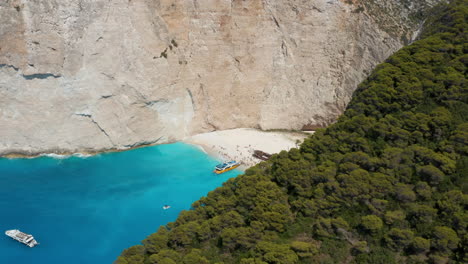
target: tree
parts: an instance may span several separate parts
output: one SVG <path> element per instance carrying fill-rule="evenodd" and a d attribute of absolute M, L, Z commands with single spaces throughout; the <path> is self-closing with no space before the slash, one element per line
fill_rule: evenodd
<path fill-rule="evenodd" d="M 356 254 L 368 253 L 369 251 L 368 243 L 365 241 L 359 241 L 354 244 L 353 250 L 355 253 Z"/>
<path fill-rule="evenodd" d="M 431 198 L 432 194 L 431 187 L 425 182 L 418 182 L 415 186 L 415 190 L 418 196 L 419 196 L 427 200 L 428 200 Z"/>
<path fill-rule="evenodd" d="M 160 227 L 157 233 L 152 234 L 142 241 L 143 246 L 144 245 L 145 249 L 149 254 L 153 254 L 157 253 L 162 249 L 167 248 L 168 239 L 167 235 L 168 231 L 165 227 Z"/>
<path fill-rule="evenodd" d="M 167 249 L 162 249 L 159 253 L 151 255 L 149 259 L 150 264 L 171 263 L 180 263 L 182 258 L 180 254 L 176 251 Z"/>
<path fill-rule="evenodd" d="M 465 207 L 468 202 L 468 195 L 463 193 L 458 190 L 451 190 L 451 191 L 444 193 L 441 198 L 437 202 L 437 206 L 439 209 L 439 213 L 443 216 L 448 220 L 457 215 L 466 212 Z"/>
<path fill-rule="evenodd" d="M 373 215 L 369 215 L 362 217 L 361 225 L 362 225 L 364 229 L 369 231 L 371 232 L 375 232 L 379 230 L 383 227 L 383 223 L 381 219 L 377 216 Z"/>
<path fill-rule="evenodd" d="M 413 231 L 412 231 L 408 229 L 392 228 L 387 234 L 385 237 L 385 241 L 387 242 L 389 246 L 397 250 L 403 249 L 404 248 L 410 245 L 413 239 L 414 235 Z"/>
<path fill-rule="evenodd" d="M 374 264 L 378 263 L 393 264 L 397 264 L 395 253 L 385 248 L 380 248 L 378 247 L 368 253 L 364 253 L 360 254 L 357 255 L 352 263 L 359 264 Z"/>
<path fill-rule="evenodd" d="M 438 226 L 434 228 L 434 233 L 433 231 L 434 238 L 432 241 L 432 245 L 439 250 L 445 252 L 456 249 L 460 240 L 454 230 L 448 227 L 444 226 Z"/>
<path fill-rule="evenodd" d="M 431 243 L 429 239 L 427 239 L 420 237 L 415 237 L 413 240 L 412 244 L 412 248 L 415 253 L 420 253 L 428 251 L 430 248 Z"/>
<path fill-rule="evenodd" d="M 129 248 L 123 251 L 122 256 L 118 259 L 119 263 L 126 264 L 126 263 L 131 264 L 144 264 L 145 257 L 144 256 L 145 250 L 144 246 L 140 245 L 136 245 Z"/>
<path fill-rule="evenodd" d="M 409 220 L 413 222 L 414 225 L 429 224 L 437 217 L 437 209 L 436 209 L 429 205 L 412 203 L 408 207 L 409 210 L 408 215 Z"/>
<path fill-rule="evenodd" d="M 227 228 L 222 231 L 221 235 L 222 243 L 223 247 L 228 248 L 226 249 L 233 250 L 239 248 L 250 249 L 254 247 L 257 240 L 261 238 L 262 234 L 261 232 L 257 232 L 255 229 L 248 227 L 241 227 L 239 228 Z"/>
<path fill-rule="evenodd" d="M 197 238 L 197 234 L 200 233 L 200 225 L 196 222 L 191 221 L 186 224 L 181 225 L 176 228 L 175 228 L 169 233 L 168 238 L 170 244 L 177 247 L 178 246 L 182 247 L 190 245 L 194 243 Z"/>
<path fill-rule="evenodd" d="M 384 217 L 386 225 L 387 224 L 393 224 L 397 222 L 400 222 L 404 220 L 406 216 L 404 211 L 400 210 L 395 210 L 397 211 L 388 211 L 386 212 Z"/>
<path fill-rule="evenodd" d="M 319 253 L 319 246 L 317 243 L 301 241 L 293 241 L 291 244 L 291 248 L 295 251 L 297 255 L 301 258 L 311 257 Z"/>
<path fill-rule="evenodd" d="M 467 155 L 468 155 L 468 122 L 465 122 L 467 123 L 460 124 L 457 129 L 458 130 L 455 130 L 451 139 L 452 142 L 455 147 L 456 151 L 462 154 Z"/>
<path fill-rule="evenodd" d="M 204 257 L 201 254 L 202 251 L 198 249 L 192 249 L 188 254 L 183 257 L 183 264 L 209 264 L 210 262 Z"/>
<path fill-rule="evenodd" d="M 292 251 L 288 245 L 283 245 L 277 244 L 270 242 L 261 242 L 256 246 L 256 251 L 260 253 L 264 257 L 262 257 L 265 262 L 273 264 L 293 264 L 298 262 L 298 256 Z"/>
<path fill-rule="evenodd" d="M 400 183 L 395 186 L 395 194 L 397 199 L 402 202 L 412 202 L 416 200 L 416 195 L 413 191 L 411 186 L 404 184 Z"/>
<path fill-rule="evenodd" d="M 240 263 L 243 264 L 267 264 L 269 263 L 265 262 L 258 258 L 243 258 L 245 259 L 241 259 Z"/>
<path fill-rule="evenodd" d="M 128 264 L 128 262 L 126 258 L 122 256 L 119 256 L 115 262 L 113 263 L 116 264 Z"/>
<path fill-rule="evenodd" d="M 440 183 L 444 178 L 444 173 L 432 165 L 425 165 L 427 166 L 423 166 L 418 169 L 418 172 L 423 179 L 424 179 L 432 185 L 436 185 Z"/>

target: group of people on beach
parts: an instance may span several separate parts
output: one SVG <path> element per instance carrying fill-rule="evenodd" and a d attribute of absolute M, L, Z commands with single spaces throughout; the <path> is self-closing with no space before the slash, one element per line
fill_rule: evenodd
<path fill-rule="evenodd" d="M 234 160 L 243 163 L 244 165 L 251 166 L 255 165 L 259 162 L 262 161 L 257 159 L 252 156 L 254 152 L 254 148 L 249 144 L 250 145 L 241 147 L 243 146 L 236 145 L 236 152 L 235 154 L 231 153 L 230 152 L 226 147 L 220 146 L 218 151 L 217 146 L 212 145 L 212 149 L 216 150 L 218 155 L 223 159 L 226 160 Z M 246 156 L 246 152 L 242 150 L 242 148 L 246 149 L 248 154 Z"/>

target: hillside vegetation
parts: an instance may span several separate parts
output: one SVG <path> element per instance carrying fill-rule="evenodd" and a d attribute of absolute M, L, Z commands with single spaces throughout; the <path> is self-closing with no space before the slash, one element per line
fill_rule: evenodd
<path fill-rule="evenodd" d="M 192 210 L 182 212 L 176 221 L 167 225 L 145 239 L 141 244 L 125 250 L 115 263 L 120 264 L 173 264 L 234 263 L 251 264 L 334 263 L 468 263 L 468 227 L 468 90 L 467 85 L 468 43 L 466 34 L 468 10 L 467 1 L 459 0 L 440 7 L 427 23 L 420 40 L 400 50 L 377 68 L 358 89 L 344 114 L 337 123 L 317 132 L 303 143 L 300 148 L 278 154 L 271 159 L 247 170 L 245 174 L 230 180 L 192 205 Z"/>

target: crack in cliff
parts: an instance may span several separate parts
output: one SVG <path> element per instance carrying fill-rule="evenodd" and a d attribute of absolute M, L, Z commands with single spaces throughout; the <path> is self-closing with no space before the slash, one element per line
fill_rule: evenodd
<path fill-rule="evenodd" d="M 273 21 L 278 28 L 279 28 L 282 32 L 281 27 L 274 13 L 270 7 L 271 5 L 268 0 L 267 2 L 266 0 L 265 0 L 265 4 L 264 2 L 267 11 L 269 12 L 271 16 Z"/>
<path fill-rule="evenodd" d="M 37 73 L 28 75 L 21 73 L 20 74 L 20 76 L 26 80 L 41 79 L 46 79 L 50 77 L 56 78 L 60 78 L 63 77 L 59 74 L 45 73 Z M 0 64 L 0 68 L 11 68 L 15 70 L 16 72 L 20 72 L 21 70 L 17 67 L 13 65 L 7 64 Z M 28 65 L 32 65 L 34 64 L 30 64 Z"/>
<path fill-rule="evenodd" d="M 110 80 L 115 80 L 115 77 L 109 74 L 102 72 L 101 73 L 101 74 L 108 78 Z M 97 52 L 96 54 L 98 54 Z"/>
<path fill-rule="evenodd" d="M 106 136 L 112 145 L 115 145 L 109 134 L 100 126 L 98 122 L 96 122 L 91 114 L 79 113 L 75 113 L 75 115 L 87 118 L 94 124 L 95 124 L 98 129 Z"/>
<path fill-rule="evenodd" d="M 312 9 L 318 11 L 319 13 L 323 13 L 323 10 L 315 6 L 312 6 Z"/>
<path fill-rule="evenodd" d="M 130 144 L 124 145 L 124 147 L 129 148 L 133 148 L 138 147 L 151 145 L 155 144 L 161 140 L 164 136 L 161 136 L 155 140 L 147 141 L 143 141 L 137 142 L 133 144 Z"/>
<path fill-rule="evenodd" d="M 75 115 L 84 117 L 91 118 L 91 115 L 89 114 L 79 113 L 75 113 Z"/>
<path fill-rule="evenodd" d="M 111 94 L 109 95 L 103 95 L 99 98 L 102 99 L 106 99 L 111 98 L 115 95 Z"/>
<path fill-rule="evenodd" d="M 157 99 L 159 100 L 155 100 L 145 101 L 144 104 L 145 104 L 144 107 L 150 107 L 156 104 L 161 103 L 169 103 L 169 100 L 165 99 Z"/>
<path fill-rule="evenodd" d="M 292 53 L 292 51 L 288 51 L 288 45 L 287 40 L 291 41 L 296 47 L 297 45 L 292 37 L 291 39 L 291 37 L 287 34 L 286 34 L 285 30 L 279 22 L 279 21 L 276 17 L 275 13 L 271 7 L 271 3 L 269 1 L 265 0 L 265 8 L 270 15 L 274 23 L 283 37 L 283 39 L 281 45 L 281 50 L 284 57 L 289 57 L 293 59 L 294 61 L 294 56 Z"/>
<path fill-rule="evenodd" d="M 27 80 L 38 79 L 46 79 L 50 77 L 57 78 L 63 77 L 61 75 L 57 75 L 49 73 L 35 73 L 37 74 L 24 75 L 26 74 L 21 74 L 22 77 Z"/>
<path fill-rule="evenodd" d="M 132 103 L 132 105 L 138 105 L 142 103 L 143 103 L 143 106 L 141 107 L 146 107 L 149 105 L 146 103 L 151 102 L 146 96 L 137 89 L 131 85 L 125 84 L 126 85 L 121 85 L 121 89 L 123 89 L 127 88 L 132 89 L 135 93 L 137 98 L 135 102 Z M 151 106 L 150 104 L 149 106 Z"/>
<path fill-rule="evenodd" d="M 286 44 L 284 40 L 283 39 L 281 46 L 282 52 L 284 57 L 288 57 L 289 56 L 288 53 L 288 49 Z"/>
<path fill-rule="evenodd" d="M 272 13 L 272 17 L 274 22 L 279 29 L 280 27 L 280 26 L 277 19 L 276 18 Z"/>
<path fill-rule="evenodd" d="M 128 85 L 123 85 L 120 87 L 124 88 L 126 87 L 132 89 L 135 93 L 137 98 L 133 103 L 132 101 L 131 105 L 137 105 L 140 107 L 146 107 L 150 108 L 156 104 L 161 103 L 167 103 L 171 102 L 169 100 L 164 98 L 155 100 L 151 100 L 137 89 L 136 88 L 132 86 L 127 84 Z"/>
<path fill-rule="evenodd" d="M 199 88 L 203 96 L 204 104 L 202 104 L 206 107 L 204 107 L 205 113 L 210 113 L 211 111 L 211 107 L 209 102 L 208 95 L 204 88 L 204 84 L 200 83 Z M 213 131 L 219 130 L 218 129 L 218 127 L 213 124 L 209 118 L 210 118 L 209 115 L 205 114 L 203 120 L 204 118 L 205 123 L 211 127 Z"/>
<path fill-rule="evenodd" d="M 193 110 L 195 111 L 196 109 L 194 100 L 192 92 L 191 93 L 190 89 L 186 88 L 187 91 L 191 100 Z"/>
<path fill-rule="evenodd" d="M 15 71 L 19 71 L 19 68 L 15 67 L 14 65 L 6 64 L 0 64 L 0 68 L 5 68 L 3 67 L 10 68 L 11 68 L 15 70 Z"/>

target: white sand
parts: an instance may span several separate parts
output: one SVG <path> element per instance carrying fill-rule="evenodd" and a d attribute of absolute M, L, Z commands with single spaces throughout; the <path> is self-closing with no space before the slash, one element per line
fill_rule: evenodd
<path fill-rule="evenodd" d="M 299 132 L 274 132 L 243 128 L 229 130 L 219 131 L 195 135 L 184 140 L 187 143 L 200 146 L 209 154 L 222 161 L 234 160 L 242 162 L 244 169 L 262 161 L 252 156 L 254 150 L 260 150 L 271 154 L 296 147 L 309 135 Z"/>

